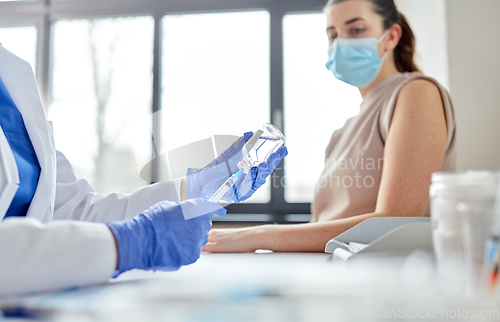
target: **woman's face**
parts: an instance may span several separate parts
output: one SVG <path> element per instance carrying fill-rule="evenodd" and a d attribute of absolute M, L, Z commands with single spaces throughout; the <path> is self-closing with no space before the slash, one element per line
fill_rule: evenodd
<path fill-rule="evenodd" d="M 330 45 L 337 38 L 378 38 L 382 36 L 384 31 L 382 18 L 376 13 L 373 10 L 370 2 L 363 0 L 349 0 L 333 5 L 327 15 L 327 33 Z"/>

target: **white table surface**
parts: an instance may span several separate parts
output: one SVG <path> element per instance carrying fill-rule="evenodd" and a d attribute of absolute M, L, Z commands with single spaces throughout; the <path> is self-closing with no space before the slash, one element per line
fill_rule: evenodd
<path fill-rule="evenodd" d="M 478 308 L 478 303 L 456 295 L 456 290 L 448 286 L 444 291 L 436 281 L 432 262 L 425 254 L 417 253 L 402 259 L 371 259 L 348 265 L 333 262 L 330 254 L 313 253 L 229 254 L 215 254 L 203 253 L 198 261 L 175 272 L 158 272 L 130 271 L 103 285 L 54 293 L 0 300 L 0 305 L 22 306 L 52 312 L 56 321 L 224 321 L 380 321 L 380 315 L 387 310 L 426 308 L 437 306 L 447 307 L 460 305 L 461 309 Z"/>

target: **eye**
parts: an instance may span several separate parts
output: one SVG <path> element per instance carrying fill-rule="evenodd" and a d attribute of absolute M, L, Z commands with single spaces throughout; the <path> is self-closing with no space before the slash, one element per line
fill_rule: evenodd
<path fill-rule="evenodd" d="M 363 28 L 354 28 L 351 30 L 351 34 L 353 35 L 357 35 L 361 34 L 364 30 Z"/>
<path fill-rule="evenodd" d="M 333 35 L 329 35 L 328 38 L 330 43 L 334 42 L 334 41 L 337 37 L 337 35 L 335 34 L 331 34 Z"/>

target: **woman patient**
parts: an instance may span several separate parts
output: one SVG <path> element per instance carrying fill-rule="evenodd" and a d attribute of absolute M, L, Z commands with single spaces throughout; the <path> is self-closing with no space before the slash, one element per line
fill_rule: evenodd
<path fill-rule="evenodd" d="M 348 120 L 344 127 L 334 132 L 326 151 L 325 167 L 317 184 L 315 197 L 311 209 L 313 222 L 299 225 L 269 225 L 239 229 L 213 229 L 203 250 L 211 252 L 249 252 L 259 249 L 295 252 L 323 252 L 327 241 L 370 217 L 422 216 L 427 215 L 429 202 L 429 188 L 432 172 L 454 170 L 456 161 L 454 111 L 448 92 L 434 79 L 424 76 L 418 69 L 414 61 L 415 38 L 404 16 L 398 12 L 393 0 L 330 0 L 325 7 L 327 18 L 327 34 L 330 45 L 327 67 L 339 79 L 359 88 L 363 101 L 358 115 Z"/>

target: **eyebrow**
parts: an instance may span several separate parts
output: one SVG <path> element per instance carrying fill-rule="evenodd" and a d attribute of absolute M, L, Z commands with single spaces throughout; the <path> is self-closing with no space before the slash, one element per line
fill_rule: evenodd
<path fill-rule="evenodd" d="M 346 22 L 345 21 L 345 25 L 347 25 L 355 22 L 359 20 L 365 20 L 362 18 L 355 18 L 350 20 Z"/>
<path fill-rule="evenodd" d="M 355 18 L 345 22 L 345 25 L 348 25 L 353 23 L 359 20 L 363 20 L 365 19 L 361 18 L 357 17 L 359 18 Z M 330 26 L 325 30 L 327 31 L 331 30 L 335 30 L 335 27 L 334 26 Z"/>

